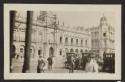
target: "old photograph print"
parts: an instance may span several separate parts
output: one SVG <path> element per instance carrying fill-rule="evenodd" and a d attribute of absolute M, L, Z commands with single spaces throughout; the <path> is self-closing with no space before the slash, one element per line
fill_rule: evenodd
<path fill-rule="evenodd" d="M 7 59 L 9 59 L 8 70 L 9 74 L 37 74 L 41 74 L 41 76 L 52 74 L 55 75 L 59 75 L 63 74 L 65 76 L 70 78 L 71 80 L 71 75 L 76 75 L 81 78 L 77 78 L 82 80 L 82 75 L 87 76 L 87 78 L 90 73 L 90 79 L 93 78 L 91 75 L 95 75 L 94 80 L 95 78 L 99 79 L 95 76 L 97 76 L 101 74 L 105 76 L 106 74 L 107 78 L 112 76 L 117 78 L 120 79 L 120 78 L 117 74 L 121 74 L 117 72 L 121 67 L 118 68 L 118 63 L 121 64 L 117 58 L 121 56 L 121 53 L 118 53 L 117 47 L 120 47 L 115 44 L 120 40 L 117 41 L 118 31 L 121 27 L 118 27 L 116 19 L 121 17 L 117 17 L 119 12 L 113 11 L 112 9 L 107 11 L 105 10 L 98 10 L 90 9 L 91 7 L 87 10 L 81 9 L 81 11 L 76 10 L 70 10 L 68 11 L 64 9 L 62 11 L 61 6 L 60 10 L 47 10 L 43 9 L 33 10 L 26 10 L 24 11 L 16 9 L 10 10 L 8 8 L 8 15 L 9 19 L 6 20 L 8 20 L 9 36 L 7 37 L 10 37 L 9 42 L 9 55 Z M 104 80 L 106 78 L 100 77 Z M 84 80 L 86 77 L 83 78 Z"/>

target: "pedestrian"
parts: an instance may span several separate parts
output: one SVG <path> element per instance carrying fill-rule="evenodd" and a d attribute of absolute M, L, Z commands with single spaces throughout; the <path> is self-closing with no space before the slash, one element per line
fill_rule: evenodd
<path fill-rule="evenodd" d="M 75 61 L 73 56 L 71 56 L 68 63 L 69 63 L 69 73 L 73 73 L 74 71 L 75 62 L 74 64 Z"/>
<path fill-rule="evenodd" d="M 51 70 L 52 70 L 53 60 L 53 59 L 50 55 L 50 58 L 49 56 L 47 60 L 48 62 L 48 69 Z"/>
<path fill-rule="evenodd" d="M 83 70 L 85 70 L 85 67 L 88 60 L 87 59 L 87 55 L 83 55 L 85 56 L 82 56 L 81 62 L 82 60 L 81 65 Z"/>
<path fill-rule="evenodd" d="M 80 60 L 78 56 L 77 56 L 75 60 L 75 69 L 78 70 L 79 68 L 79 64 Z"/>
<path fill-rule="evenodd" d="M 97 63 L 97 62 L 94 57 L 90 57 L 89 56 L 88 61 L 86 65 L 85 70 L 87 72 L 98 72 L 99 67 Z"/>
<path fill-rule="evenodd" d="M 44 68 L 46 63 L 45 62 L 44 58 L 40 55 L 38 60 L 37 73 L 39 73 L 44 72 Z"/>
<path fill-rule="evenodd" d="M 15 56 L 15 53 L 16 49 L 14 45 L 12 47 L 12 53 L 10 55 L 10 72 L 14 71 L 13 70 L 13 68 L 12 61 Z"/>

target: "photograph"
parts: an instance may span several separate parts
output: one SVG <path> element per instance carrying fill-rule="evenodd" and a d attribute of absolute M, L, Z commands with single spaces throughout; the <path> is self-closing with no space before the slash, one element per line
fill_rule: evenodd
<path fill-rule="evenodd" d="M 4 79 L 74 79 L 83 80 L 90 79 L 117 80 L 115 79 L 121 80 L 121 5 L 54 5 L 56 4 L 50 5 L 45 5 L 17 4 L 19 5 L 13 4 L 5 4 L 4 7 L 4 46 Z"/>

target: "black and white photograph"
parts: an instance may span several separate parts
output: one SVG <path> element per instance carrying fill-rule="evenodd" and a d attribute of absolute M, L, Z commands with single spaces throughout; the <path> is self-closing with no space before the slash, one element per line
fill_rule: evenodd
<path fill-rule="evenodd" d="M 4 14 L 5 12 L 4 21 L 4 78 L 7 79 L 78 79 L 83 80 L 90 79 L 105 79 L 103 80 L 109 79 L 113 80 L 117 79 L 121 79 L 121 5 L 53 5 L 39 5 L 17 4 L 19 5 L 4 4 Z"/>

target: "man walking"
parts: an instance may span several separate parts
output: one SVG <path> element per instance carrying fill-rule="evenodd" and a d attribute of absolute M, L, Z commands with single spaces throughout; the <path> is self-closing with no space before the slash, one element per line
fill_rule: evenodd
<path fill-rule="evenodd" d="M 40 55 L 38 60 L 37 73 L 39 73 L 44 72 L 45 62 L 44 58 Z"/>
<path fill-rule="evenodd" d="M 53 61 L 52 57 L 48 57 L 47 62 L 48 60 L 48 69 L 51 70 L 52 70 L 52 67 Z"/>
<path fill-rule="evenodd" d="M 69 73 L 73 73 L 74 71 L 74 59 L 72 55 L 69 60 Z"/>

